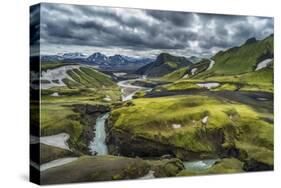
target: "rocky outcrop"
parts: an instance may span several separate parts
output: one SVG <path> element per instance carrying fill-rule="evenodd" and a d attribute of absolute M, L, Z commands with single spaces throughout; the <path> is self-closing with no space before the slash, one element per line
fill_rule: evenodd
<path fill-rule="evenodd" d="M 269 164 L 257 161 L 253 159 L 246 161 L 244 166 L 243 167 L 244 170 L 247 171 L 251 172 L 260 171 L 269 171 L 274 169 L 274 168 L 273 164 Z"/>
<path fill-rule="evenodd" d="M 74 104 L 73 106 L 72 104 L 73 111 L 77 112 L 79 114 L 78 115 L 67 117 L 79 121 L 83 126 L 82 134 L 79 138 L 79 140 L 73 140 L 71 136 L 71 135 L 68 143 L 72 150 L 81 155 L 86 154 L 90 154 L 90 152 L 88 146 L 91 140 L 93 140 L 94 134 L 94 127 L 96 120 L 98 116 L 109 111 L 110 107 L 106 105 L 96 104 L 97 105 L 83 104 Z"/>
<path fill-rule="evenodd" d="M 151 165 L 150 169 L 154 172 L 154 176 L 157 177 L 169 177 L 176 176 L 180 171 L 184 170 L 184 166 L 182 161 L 176 158 L 171 158 L 173 159 L 166 159 L 149 161 L 150 166 Z"/>
<path fill-rule="evenodd" d="M 79 155 L 67 150 L 51 146 L 44 144 L 40 144 L 40 164 L 43 164 L 60 158 L 69 157 L 73 157 Z"/>
<path fill-rule="evenodd" d="M 160 157 L 166 154 L 176 157 L 183 160 L 192 160 L 197 159 L 212 158 L 217 157 L 218 151 L 222 149 L 219 147 L 222 142 L 222 136 L 218 131 L 218 134 L 214 133 L 210 133 L 209 138 L 207 139 L 213 140 L 213 145 L 217 145 L 217 149 L 211 152 L 203 152 L 205 151 L 198 152 L 187 149 L 189 148 L 184 148 L 169 144 L 168 142 L 157 141 L 157 139 L 150 139 L 124 131 L 117 129 L 111 129 L 107 127 L 108 136 L 106 141 L 109 149 L 109 153 L 113 155 L 121 155 L 131 157 Z"/>
<path fill-rule="evenodd" d="M 110 107 L 105 105 L 98 104 L 94 105 L 86 104 L 77 104 L 73 105 L 75 111 L 77 111 L 83 114 L 88 114 L 103 113 L 108 112 L 110 109 Z"/>

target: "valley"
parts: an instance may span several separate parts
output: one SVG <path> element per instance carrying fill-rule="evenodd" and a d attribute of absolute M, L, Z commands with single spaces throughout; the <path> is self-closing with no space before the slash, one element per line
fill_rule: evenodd
<path fill-rule="evenodd" d="M 118 180 L 127 179 L 142 179 L 164 177 L 228 173 L 237 173 L 254 171 L 273 170 L 273 133 L 274 125 L 273 110 L 274 92 L 273 69 L 274 65 L 273 50 L 273 34 L 261 40 L 249 40 L 240 46 L 220 51 L 212 57 L 196 59 L 195 63 L 184 57 L 180 57 L 165 53 L 160 53 L 155 60 L 150 60 L 140 66 L 131 66 L 129 70 L 114 66 L 111 70 L 102 61 L 109 58 L 98 54 L 88 57 L 88 60 L 99 59 L 96 64 L 88 64 L 70 61 L 42 62 L 40 78 L 41 98 L 41 135 L 39 143 L 41 147 L 41 180 L 43 184 L 49 184 L 71 182 Z M 114 61 L 120 61 L 120 56 L 114 56 Z"/>

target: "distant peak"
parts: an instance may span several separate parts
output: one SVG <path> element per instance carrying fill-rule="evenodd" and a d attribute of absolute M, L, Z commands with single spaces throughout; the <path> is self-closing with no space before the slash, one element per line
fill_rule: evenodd
<path fill-rule="evenodd" d="M 249 44 L 257 42 L 257 39 L 254 37 L 250 38 L 245 42 L 245 44 Z"/>
<path fill-rule="evenodd" d="M 170 60 L 176 56 L 174 56 L 168 53 L 160 53 L 157 58 L 156 61 L 166 61 Z"/>

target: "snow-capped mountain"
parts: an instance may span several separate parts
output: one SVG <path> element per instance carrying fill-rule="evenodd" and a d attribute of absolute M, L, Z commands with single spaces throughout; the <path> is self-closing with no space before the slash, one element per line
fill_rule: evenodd
<path fill-rule="evenodd" d="M 87 56 L 83 54 L 78 52 L 73 52 L 75 53 L 64 53 L 62 56 L 62 58 L 67 59 L 85 59 Z"/>
<path fill-rule="evenodd" d="M 87 57 L 87 56 L 81 53 L 76 52 L 74 53 L 66 53 L 59 55 L 45 55 L 41 56 L 41 61 L 44 62 L 55 62 L 59 61 L 63 62 L 80 63 L 93 65 L 97 66 L 101 69 L 114 70 L 118 69 L 119 70 L 132 70 L 137 69 L 153 61 L 153 59 L 147 58 L 139 58 L 126 56 L 117 54 L 112 56 L 107 56 L 99 52 L 94 53 L 91 55 Z"/>
<path fill-rule="evenodd" d="M 136 69 L 149 63 L 153 61 L 153 59 L 147 58 L 138 58 L 121 55 L 117 54 L 112 56 L 107 56 L 103 54 L 98 52 L 91 55 L 87 58 L 87 62 L 90 64 L 94 65 L 98 65 L 101 69 Z"/>
<path fill-rule="evenodd" d="M 101 53 L 98 52 L 93 54 L 89 56 L 88 55 L 87 62 L 92 63 L 94 63 L 98 65 L 102 64 L 108 61 L 108 57 Z"/>
<path fill-rule="evenodd" d="M 42 56 L 41 57 L 41 61 L 45 62 L 49 62 L 60 61 L 64 59 L 62 56 L 58 55 L 44 55 Z"/>

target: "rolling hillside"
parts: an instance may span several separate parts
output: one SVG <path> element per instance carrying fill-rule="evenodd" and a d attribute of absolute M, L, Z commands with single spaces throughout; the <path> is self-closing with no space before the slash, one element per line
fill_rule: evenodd
<path fill-rule="evenodd" d="M 204 59 L 199 62 L 179 69 L 172 72 L 163 76 L 164 79 L 171 80 L 171 81 L 176 80 L 183 78 L 188 78 L 193 77 L 193 76 L 206 70 L 207 70 L 210 64 L 210 60 L 206 59 Z"/>
<path fill-rule="evenodd" d="M 259 41 L 253 38 L 249 39 L 242 45 L 238 47 L 231 48 L 223 52 L 218 53 L 212 58 L 216 62 L 212 69 L 205 72 L 204 74 L 217 75 L 232 75 L 244 73 L 254 71 L 259 63 L 266 59 L 272 59 L 274 54 L 273 49 L 273 35 L 271 35 L 264 39 Z"/>
<path fill-rule="evenodd" d="M 210 59 L 204 59 L 197 63 L 181 68 L 163 76 L 163 80 L 164 79 L 172 81 L 180 79 L 188 79 L 186 78 L 195 79 L 204 79 L 208 78 L 212 80 L 213 77 L 229 76 L 233 76 L 256 71 L 267 67 L 272 69 L 273 65 L 273 58 L 274 54 L 273 49 L 273 35 L 271 35 L 266 38 L 259 41 L 254 38 L 248 39 L 244 44 L 239 47 L 234 47 L 227 50 L 219 52 Z M 259 75 L 259 72 L 252 74 Z M 213 61 L 213 65 L 211 67 L 211 61 Z"/>
<path fill-rule="evenodd" d="M 180 68 L 188 66 L 192 64 L 193 63 L 189 61 L 184 57 L 179 57 L 171 55 L 167 53 L 161 53 L 154 62 L 148 64 L 142 67 L 136 71 L 137 74 L 148 75 L 146 76 L 153 77 L 160 77 L 172 72 Z"/>

